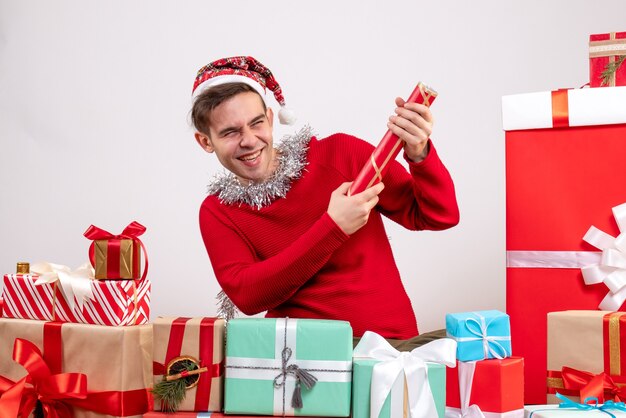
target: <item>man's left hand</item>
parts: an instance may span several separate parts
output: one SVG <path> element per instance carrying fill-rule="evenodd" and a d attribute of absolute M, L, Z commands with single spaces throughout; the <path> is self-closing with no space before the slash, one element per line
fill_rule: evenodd
<path fill-rule="evenodd" d="M 433 118 L 429 107 L 421 104 L 405 102 L 402 98 L 397 97 L 395 101 L 396 107 L 395 111 L 396 115 L 389 117 L 388 128 L 404 142 L 404 149 L 408 158 L 414 162 L 420 162 L 425 159 L 428 153 L 428 140 L 432 132 L 433 124 Z"/>

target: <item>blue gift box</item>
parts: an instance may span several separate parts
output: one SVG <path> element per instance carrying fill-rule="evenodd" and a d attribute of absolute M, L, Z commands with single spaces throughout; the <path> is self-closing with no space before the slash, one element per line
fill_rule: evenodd
<path fill-rule="evenodd" d="M 493 358 L 501 359 L 511 356 L 510 320 L 508 314 L 495 310 L 469 312 L 449 314 L 446 315 L 446 326 L 447 336 L 457 341 L 457 360 L 462 361 L 472 361 Z"/>

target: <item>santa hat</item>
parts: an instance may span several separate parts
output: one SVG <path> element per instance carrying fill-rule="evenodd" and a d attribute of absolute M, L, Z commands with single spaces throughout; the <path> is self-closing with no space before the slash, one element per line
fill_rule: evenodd
<path fill-rule="evenodd" d="M 265 93 L 267 89 L 271 90 L 276 100 L 281 107 L 278 116 L 280 123 L 290 125 L 294 123 L 296 119 L 295 114 L 285 106 L 285 101 L 280 87 L 270 70 L 254 58 L 249 56 L 239 56 L 224 58 L 212 62 L 201 68 L 198 72 L 193 86 L 192 95 L 194 99 L 208 88 L 222 84 L 240 82 L 248 85 L 255 89 L 267 104 L 266 94 Z"/>

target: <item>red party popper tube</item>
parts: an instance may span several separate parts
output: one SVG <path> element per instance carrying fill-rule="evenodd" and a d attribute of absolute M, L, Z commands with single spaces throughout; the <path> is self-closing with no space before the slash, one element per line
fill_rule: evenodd
<path fill-rule="evenodd" d="M 359 193 L 376 184 L 381 182 L 388 169 L 388 164 L 391 160 L 395 159 L 402 147 L 402 141 L 399 137 L 388 130 L 377 147 L 374 150 L 370 158 L 361 170 L 352 184 L 348 192 L 348 196 Z M 407 100 L 407 102 L 422 104 L 430 107 L 437 96 L 437 92 L 420 82 L 417 85 Z"/>

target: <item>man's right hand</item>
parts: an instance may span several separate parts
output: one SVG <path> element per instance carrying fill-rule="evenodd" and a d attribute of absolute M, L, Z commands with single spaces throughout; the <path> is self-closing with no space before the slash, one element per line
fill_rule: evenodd
<path fill-rule="evenodd" d="M 379 200 L 378 196 L 384 187 L 383 183 L 379 183 L 355 195 L 347 196 L 348 191 L 352 182 L 347 182 L 340 185 L 331 195 L 327 212 L 332 219 L 348 236 L 357 231 L 367 223 L 371 210 L 375 207 Z"/>

